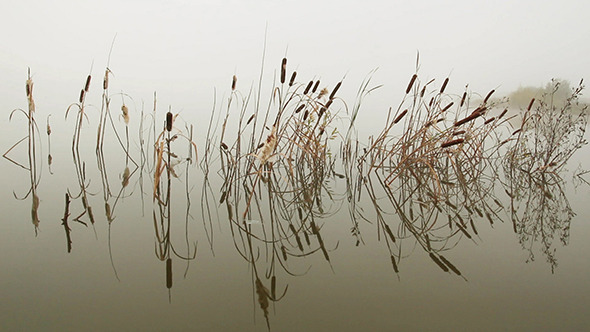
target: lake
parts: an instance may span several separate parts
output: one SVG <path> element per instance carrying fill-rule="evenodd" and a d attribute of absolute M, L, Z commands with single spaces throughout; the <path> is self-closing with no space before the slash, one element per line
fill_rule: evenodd
<path fill-rule="evenodd" d="M 508 118 L 519 110 L 504 112 L 501 97 L 445 92 L 444 84 L 435 86 L 412 77 L 398 107 L 375 114 L 360 109 L 372 86 L 363 82 L 358 96 L 345 100 L 337 95 L 339 85 L 324 88 L 319 81 L 301 80 L 283 71 L 267 96 L 230 87 L 208 117 L 193 116 L 153 101 L 133 102 L 130 96 L 108 90 L 108 83 L 97 77 L 81 86 L 80 100 L 65 101 L 63 110 L 29 112 L 34 97 L 32 82 L 26 84 L 28 105 L 3 105 L 5 109 L 24 108 L 14 113 L 3 134 L 2 191 L 3 221 L 0 225 L 1 326 L 3 330 L 134 330 L 279 331 L 488 330 L 584 330 L 590 326 L 587 305 L 590 301 L 587 279 L 590 230 L 587 200 L 590 189 L 584 168 L 588 165 L 584 115 L 553 103 L 550 94 L 532 104 L 518 121 Z M 526 127 L 513 126 L 527 119 Z"/>

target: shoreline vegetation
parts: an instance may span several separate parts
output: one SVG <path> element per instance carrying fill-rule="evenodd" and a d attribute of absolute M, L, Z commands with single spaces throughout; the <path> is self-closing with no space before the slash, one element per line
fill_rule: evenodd
<path fill-rule="evenodd" d="M 229 96 L 213 107 L 209 120 L 190 125 L 169 106 L 163 117 L 154 92 L 153 104 L 136 109 L 132 96 L 110 90 L 113 73 L 107 64 L 102 81 L 88 75 L 81 86 L 79 98 L 64 110 L 65 120 L 73 127 L 71 151 L 77 181 L 75 188 L 65 188 L 64 226 L 68 253 L 73 249 L 71 227 L 93 227 L 101 219 L 109 224 L 109 250 L 115 276 L 117 271 L 110 249 L 110 232 L 120 202 L 138 189 L 143 211 L 151 208 L 157 258 L 165 264 L 167 289 L 173 288 L 173 259 L 187 262 L 186 270 L 197 254 L 197 243 L 189 238 L 188 225 L 195 220 L 191 206 L 190 169 L 200 170 L 198 216 L 213 254 L 216 224 L 227 218 L 236 251 L 252 266 L 253 288 L 269 328 L 269 306 L 286 295 L 288 284 L 277 279 L 304 274 L 288 262 L 317 254 L 331 267 L 331 254 L 339 244 L 322 231 L 328 217 L 347 209 L 351 239 L 356 246 L 364 244 L 366 236 L 376 236 L 389 252 L 387 259 L 399 279 L 403 269 L 403 259 L 419 248 L 438 269 L 465 279 L 450 251 L 461 241 L 477 242 L 480 228 L 504 222 L 510 225 L 531 261 L 538 247 L 553 271 L 557 265 L 555 238 L 563 245 L 568 243 L 570 222 L 575 214 L 565 196 L 563 170 L 574 153 L 586 145 L 587 106 L 579 100 L 585 85 L 553 80 L 541 89 L 522 88 L 505 98 L 496 96 L 495 90 L 479 95 L 467 89 L 447 92 L 449 77 L 439 80 L 420 77 L 416 60 L 416 72 L 409 79 L 401 101 L 381 114 L 363 109 L 364 101 L 381 86 L 373 83 L 370 75 L 360 84 L 355 100 L 349 101 L 338 95 L 342 85 L 354 84 L 344 79 L 332 86 L 325 86 L 317 76 L 290 70 L 286 57 L 281 60 L 269 90 L 264 90 L 262 70 L 258 85 L 243 91 L 235 74 L 228 82 Z M 37 114 L 33 97 L 33 82 L 29 73 L 25 83 L 28 110 L 14 109 L 9 118 L 22 114 L 27 119 L 27 134 L 4 152 L 4 158 L 29 173 L 30 187 L 18 200 L 30 199 L 32 222 L 36 232 L 40 225 L 38 188 L 41 184 L 41 147 L 44 141 L 36 122 L 39 116 L 47 118 L 47 166 L 51 177 L 52 169 L 50 115 L 54 124 L 62 114 Z M 180 184 L 173 179 L 183 179 L 186 191 L 184 220 L 175 220 L 172 187 Z M 87 175 L 91 162 L 79 142 L 92 138 L 95 129 L 95 158 L 101 182 L 92 182 Z M 102 89 L 98 123 L 88 122 L 87 93 L 94 88 Z M 359 140 L 355 126 L 359 117 L 374 116 L 374 133 Z M 110 171 L 112 154 L 122 155 L 125 164 L 117 182 Z M 174 223 L 185 223 L 185 240 L 175 244 L 171 235 Z M 13 155 L 20 144 L 27 144 L 26 163 Z M 194 131 L 206 133 L 203 141 L 194 139 Z M 583 182 L 587 171 L 578 170 L 576 174 Z M 334 182 L 344 183 L 344 189 L 335 189 Z"/>

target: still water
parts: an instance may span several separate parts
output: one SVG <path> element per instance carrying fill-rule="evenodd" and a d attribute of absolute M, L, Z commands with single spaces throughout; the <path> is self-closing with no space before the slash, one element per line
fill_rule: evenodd
<path fill-rule="evenodd" d="M 523 158 L 511 159 L 520 166 L 509 168 L 505 158 L 489 159 L 483 143 L 473 143 L 491 121 L 481 120 L 462 141 L 443 140 L 430 147 L 431 137 L 416 147 L 422 129 L 431 126 L 429 115 L 405 118 L 405 131 L 395 137 L 377 125 L 372 138 L 357 140 L 333 130 L 336 114 L 327 112 L 334 96 L 316 96 L 306 101 L 312 115 L 290 106 L 287 92 L 279 98 L 277 121 L 263 120 L 263 111 L 251 117 L 240 104 L 214 114 L 210 131 L 205 119 L 167 118 L 165 112 L 131 111 L 129 125 L 117 104 L 111 120 L 99 116 L 96 110 L 85 119 L 75 106 L 65 121 L 60 115 L 50 118 L 51 135 L 41 130 L 27 136 L 27 118 L 18 112 L 7 127 L 3 145 L 7 150 L 24 137 L 35 137 L 30 145 L 23 139 L 2 161 L 0 244 L 0 327 L 4 330 L 136 330 L 271 331 L 506 330 L 514 331 L 585 330 L 590 326 L 589 262 L 590 212 L 586 201 L 590 190 L 576 165 L 587 166 L 587 146 L 578 151 L 558 173 L 518 172 L 527 166 Z M 400 111 L 382 121 L 403 123 Z M 98 124 L 107 125 L 101 147 L 96 148 L 101 136 Z M 467 108 L 466 122 L 481 108 Z M 37 117 L 37 125 L 44 129 L 44 115 Z M 462 126 L 461 121 L 450 121 L 450 128 Z M 439 111 L 448 103 L 441 99 Z M 402 149 L 394 142 L 407 142 Z M 509 155 L 508 147 L 499 154 Z"/>

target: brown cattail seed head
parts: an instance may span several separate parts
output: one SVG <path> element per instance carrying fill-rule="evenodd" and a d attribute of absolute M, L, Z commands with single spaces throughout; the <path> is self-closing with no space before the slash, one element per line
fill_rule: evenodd
<path fill-rule="evenodd" d="M 417 78 L 417 74 L 414 74 L 411 79 L 406 89 L 406 93 L 407 95 L 410 91 L 414 83 Z"/>
<path fill-rule="evenodd" d="M 534 105 L 535 99 L 533 98 L 530 102 L 527 108 L 527 111 L 530 111 L 532 107 L 533 103 Z"/>
<path fill-rule="evenodd" d="M 109 69 L 107 68 L 105 71 L 105 75 L 103 81 L 103 89 L 106 90 L 108 89 L 108 85 L 109 81 L 108 77 L 109 73 Z"/>
<path fill-rule="evenodd" d="M 335 96 L 336 93 L 340 87 L 342 83 L 341 81 L 340 82 L 339 81 L 330 95 L 329 98 L 331 101 Z"/>
<path fill-rule="evenodd" d="M 129 122 L 129 120 L 128 109 L 126 105 L 122 105 L 121 110 L 122 110 L 123 118 L 126 124 L 130 123 Z"/>
<path fill-rule="evenodd" d="M 444 80 L 442 87 L 441 85 L 440 93 L 443 93 L 446 88 L 447 85 L 449 81 L 449 78 L 446 78 L 445 81 Z"/>
<path fill-rule="evenodd" d="M 289 86 L 292 86 L 294 83 L 297 73 L 298 72 L 294 71 L 291 76 L 289 83 Z"/>
<path fill-rule="evenodd" d="M 320 82 L 320 80 L 317 80 L 314 86 L 313 85 L 312 93 L 315 93 L 319 86 Z"/>
<path fill-rule="evenodd" d="M 86 81 L 84 89 L 85 92 L 88 92 L 90 83 L 91 81 L 91 75 L 88 75 Z"/>
<path fill-rule="evenodd" d="M 235 90 L 237 82 L 237 78 L 236 75 L 233 75 L 231 88 L 233 92 Z"/>
<path fill-rule="evenodd" d="M 82 103 L 84 99 L 85 95 L 85 91 L 83 88 L 80 93 L 79 100 L 80 103 Z"/>
<path fill-rule="evenodd" d="M 304 95 L 308 95 L 307 94 L 310 90 L 312 86 L 313 82 L 314 81 L 310 81 L 306 87 L 304 91 Z"/>
<path fill-rule="evenodd" d="M 171 112 L 167 112 L 166 117 L 166 129 L 169 133 L 172 129 L 173 119 L 173 114 Z"/>
<path fill-rule="evenodd" d="M 483 102 L 485 104 L 491 96 L 495 91 L 496 90 L 491 90 L 484 99 Z"/>

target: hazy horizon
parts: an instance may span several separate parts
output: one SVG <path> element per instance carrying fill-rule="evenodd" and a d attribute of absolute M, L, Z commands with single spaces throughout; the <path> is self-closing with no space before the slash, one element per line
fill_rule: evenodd
<path fill-rule="evenodd" d="M 321 1 L 242 2 L 238 1 L 194 2 L 177 0 L 164 3 L 153 1 L 91 2 L 87 1 L 29 2 L 11 3 L 0 25 L 7 33 L 0 47 L 2 75 L 0 81 L 5 109 L 23 107 L 27 68 L 31 68 L 39 110 L 48 108 L 47 113 L 61 113 L 63 107 L 76 100 L 78 92 L 89 72 L 94 76 L 94 93 L 98 96 L 111 45 L 114 40 L 109 66 L 113 73 L 113 86 L 133 97 L 139 108 L 142 101 L 150 105 L 155 90 L 162 107 L 172 106 L 176 110 L 198 109 L 208 113 L 213 104 L 215 90 L 218 99 L 229 90 L 232 75 L 238 75 L 238 89 L 245 92 L 259 80 L 263 51 L 266 55 L 264 80 L 270 84 L 282 58 L 287 56 L 289 70 L 297 70 L 301 81 L 318 78 L 329 87 L 346 77 L 340 93 L 351 104 L 362 81 L 374 68 L 373 83 L 385 85 L 371 97 L 383 112 L 399 101 L 399 96 L 415 70 L 416 54 L 420 54 L 420 77 L 426 80 L 433 78 L 440 82 L 450 75 L 448 93 L 461 93 L 467 84 L 473 92 L 484 94 L 495 88 L 499 97 L 524 86 L 544 86 L 552 77 L 567 80 L 574 84 L 589 76 L 590 68 L 582 55 L 588 54 L 587 40 L 590 35 L 590 26 L 585 21 L 588 3 L 580 1 L 541 3 L 532 1 L 483 3 L 459 1 L 444 4 L 434 1 L 415 3 L 386 3 L 374 1 Z"/>

